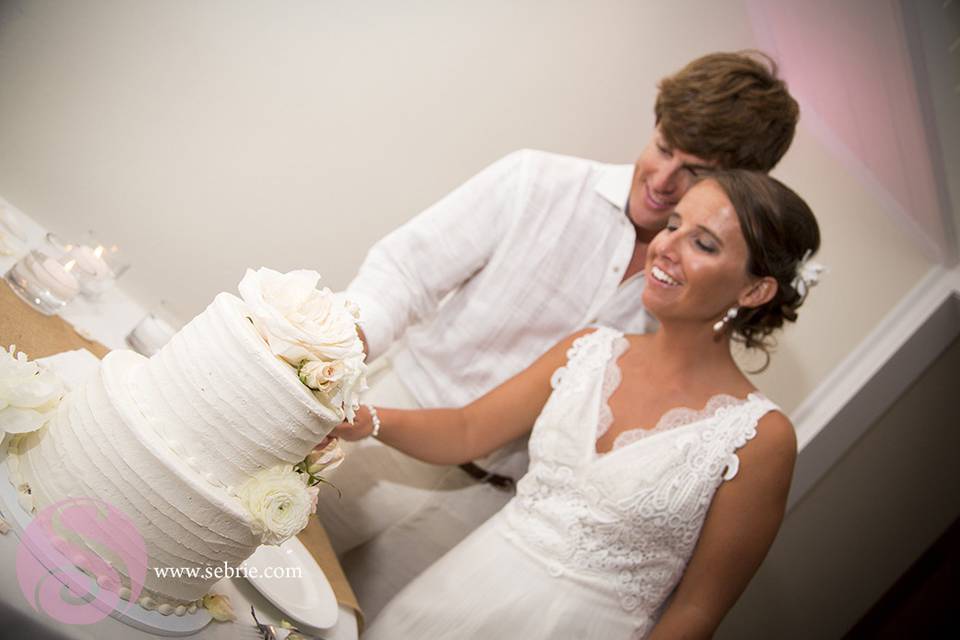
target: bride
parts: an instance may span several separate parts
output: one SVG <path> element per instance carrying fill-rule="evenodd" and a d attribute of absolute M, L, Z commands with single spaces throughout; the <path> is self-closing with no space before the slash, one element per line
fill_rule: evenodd
<path fill-rule="evenodd" d="M 427 462 L 450 465 L 475 459 L 530 431 L 530 468 L 508 505 L 401 591 L 376 619 L 364 638 L 519 638 L 525 640 L 565 638 L 709 638 L 745 588 L 768 551 L 783 518 L 797 447 L 793 426 L 776 405 L 756 391 L 730 355 L 731 339 L 765 350 L 770 333 L 795 317 L 806 293 L 805 260 L 819 248 L 819 230 L 812 212 L 794 192 L 767 175 L 744 171 L 718 171 L 703 178 L 680 200 L 666 227 L 649 245 L 643 306 L 661 322 L 655 334 L 626 336 L 610 328 L 585 329 L 560 342 L 524 371 L 465 408 L 406 411 L 367 407 L 352 425 L 339 426 L 335 434 L 349 441 L 371 436 Z"/>

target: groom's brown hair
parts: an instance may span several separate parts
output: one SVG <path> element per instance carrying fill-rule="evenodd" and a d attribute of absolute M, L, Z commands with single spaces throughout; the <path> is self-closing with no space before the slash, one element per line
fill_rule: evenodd
<path fill-rule="evenodd" d="M 655 107 L 656 121 L 666 142 L 674 148 L 715 163 L 721 168 L 733 168 L 768 171 L 776 165 L 791 144 L 799 116 L 799 106 L 787 89 L 785 82 L 778 77 L 776 62 L 758 50 L 734 53 L 713 53 L 694 60 L 678 72 L 661 80 Z"/>

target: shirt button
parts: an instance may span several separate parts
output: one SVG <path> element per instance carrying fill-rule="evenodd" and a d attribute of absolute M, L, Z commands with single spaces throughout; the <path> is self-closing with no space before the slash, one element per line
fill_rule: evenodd
<path fill-rule="evenodd" d="M 619 273 L 621 269 L 619 266 L 614 266 L 613 268 L 613 272 L 615 273 Z"/>

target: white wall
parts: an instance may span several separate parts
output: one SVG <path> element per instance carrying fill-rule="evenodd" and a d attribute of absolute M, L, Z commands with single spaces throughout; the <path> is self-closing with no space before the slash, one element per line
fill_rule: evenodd
<path fill-rule="evenodd" d="M 876 423 L 789 513 L 765 561 L 744 594 L 719 628 L 716 639 L 771 638 L 790 640 L 841 638 L 960 515 L 960 476 L 956 471 L 956 453 L 960 448 L 960 406 L 956 401 L 957 381 L 960 374 L 960 340 L 954 341 Z"/>
<path fill-rule="evenodd" d="M 144 0 L 8 0 L 0 4 L 0 195 L 67 238 L 88 229 L 122 246 L 135 260 L 121 284 L 149 306 L 162 298 L 184 319 L 200 311 L 218 290 L 233 289 L 246 266 L 315 267 L 333 289 L 346 285 L 370 244 L 498 156 L 522 146 L 630 163 L 650 133 L 656 80 L 704 52 L 755 46 L 743 2 L 534 1 L 530 0 L 368 2 L 179 0 L 159 2 Z M 776 174 L 806 197 L 820 217 L 825 239 L 821 259 L 832 271 L 801 313 L 801 323 L 786 332 L 769 371 L 757 379 L 763 389 L 789 411 L 929 268 L 926 258 L 897 232 L 880 206 L 802 126 L 795 145 Z"/>

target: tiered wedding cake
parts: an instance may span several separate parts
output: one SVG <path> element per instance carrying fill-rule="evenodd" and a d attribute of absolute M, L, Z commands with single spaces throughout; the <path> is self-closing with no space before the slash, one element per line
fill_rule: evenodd
<path fill-rule="evenodd" d="M 363 350 L 356 329 L 356 309 L 336 294 L 316 289 L 317 273 L 303 271 L 281 274 L 264 269 L 248 272 L 239 288 L 244 300 L 223 292 L 151 359 L 129 351 L 113 351 L 104 358 L 98 372 L 83 386 L 68 393 L 43 428 L 14 438 L 9 457 L 11 476 L 21 489 L 26 507 L 36 511 L 69 497 L 86 496 L 111 504 L 131 519 L 146 543 L 148 562 L 142 606 L 180 614 L 201 599 L 218 576 L 204 576 L 204 568 L 240 565 L 261 543 L 278 544 L 302 529 L 315 505 L 316 489 L 295 468 L 338 422 L 351 418 L 364 383 Z M 153 567 L 198 567 L 198 577 L 159 577 Z"/>

